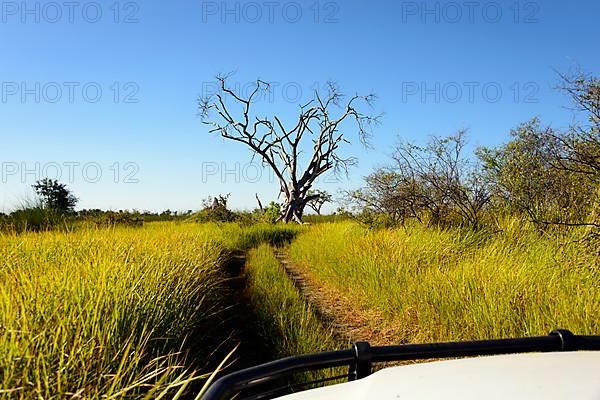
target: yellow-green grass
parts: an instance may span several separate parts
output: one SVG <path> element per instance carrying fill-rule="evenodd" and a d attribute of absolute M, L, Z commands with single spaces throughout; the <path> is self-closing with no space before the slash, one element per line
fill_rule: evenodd
<path fill-rule="evenodd" d="M 323 322 L 318 319 L 313 309 L 306 302 L 296 289 L 279 263 L 271 246 L 263 245 L 249 251 L 246 266 L 246 271 L 248 278 L 247 290 L 255 312 L 258 333 L 267 348 L 271 350 L 271 357 L 278 358 L 316 352 L 333 350 L 345 345 L 336 342 L 333 337 L 331 329 Z M 321 373 L 312 378 L 322 377 Z"/>
<path fill-rule="evenodd" d="M 445 230 L 416 225 L 394 230 L 369 230 L 353 223 L 319 224 L 301 234 L 290 246 L 290 258 L 305 268 L 316 281 L 355 301 L 357 310 L 365 315 L 378 315 L 383 317 L 384 330 L 391 332 L 389 340 L 395 342 L 421 342 L 530 335 L 546 335 L 552 328 L 565 327 L 579 334 L 598 334 L 600 330 L 600 270 L 598 257 L 576 241 L 578 234 L 574 233 L 569 237 L 542 236 L 524 222 L 516 219 L 508 219 L 502 223 L 502 231 L 494 234 L 455 229 Z"/>
<path fill-rule="evenodd" d="M 241 228 L 237 225 L 154 223 L 141 228 L 81 229 L 70 232 L 51 232 L 2 235 L 0 239 L 0 397 L 12 399 L 51 398 L 154 398 L 162 396 L 174 398 L 182 394 L 186 385 L 200 373 L 217 364 L 213 353 L 227 337 L 227 333 L 219 330 L 222 312 L 226 309 L 224 275 L 220 267 L 227 252 L 251 246 L 253 240 L 275 240 L 289 234 L 290 228 L 274 226 Z"/>

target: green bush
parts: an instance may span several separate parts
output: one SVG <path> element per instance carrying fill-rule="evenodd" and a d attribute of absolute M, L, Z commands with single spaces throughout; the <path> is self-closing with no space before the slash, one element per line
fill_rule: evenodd
<path fill-rule="evenodd" d="M 10 231 L 19 233 L 29 231 L 38 232 L 51 230 L 60 227 L 67 227 L 70 220 L 66 217 L 50 209 L 39 207 L 26 207 L 13 211 L 9 216 L 3 216 L 0 226 L 5 231 Z"/>
<path fill-rule="evenodd" d="M 118 212 L 114 212 L 110 211 L 100 215 L 94 219 L 95 225 L 102 227 L 106 227 L 118 225 L 134 227 L 138 226 L 142 226 L 144 224 L 144 220 L 141 215 L 137 212 L 124 212 L 122 211 Z"/>
<path fill-rule="evenodd" d="M 237 219 L 237 215 L 227 207 L 227 203 L 230 195 L 222 196 L 224 195 L 220 195 L 213 198 L 209 197 L 203 201 L 203 209 L 195 214 L 192 218 L 196 222 L 204 223 L 211 222 L 232 222 Z"/>
<path fill-rule="evenodd" d="M 276 223 L 279 219 L 281 214 L 281 204 L 272 201 L 267 208 L 262 211 L 261 220 L 264 222 L 272 224 Z"/>

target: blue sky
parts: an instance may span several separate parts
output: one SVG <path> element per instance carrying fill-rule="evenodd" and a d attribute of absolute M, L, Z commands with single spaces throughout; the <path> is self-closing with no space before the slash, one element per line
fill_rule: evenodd
<path fill-rule="evenodd" d="M 265 201 L 276 199 L 278 188 L 267 171 L 257 171 L 246 148 L 210 135 L 197 117 L 196 98 L 208 90 L 215 74 L 236 71 L 230 81 L 241 88 L 258 78 L 276 83 L 271 97 L 261 108 L 292 121 L 298 103 L 309 98 L 311 89 L 335 79 L 347 94 L 374 92 L 378 97 L 374 111 L 385 113 L 368 152 L 355 141 L 342 150 L 359 158 L 359 166 L 351 170 L 348 180 L 321 179 L 320 187 L 335 192 L 360 185 L 363 176 L 384 163 L 399 137 L 422 142 L 429 135 L 446 135 L 467 127 L 472 146 L 498 144 L 508 139 L 509 129 L 535 116 L 557 127 L 567 126 L 573 117 L 567 99 L 554 89 L 558 81 L 555 70 L 566 72 L 576 66 L 598 75 L 600 60 L 597 44 L 597 17 L 600 13 L 599 1 L 476 2 L 322 1 L 221 2 L 181 1 L 145 1 L 131 2 L 2 2 L 0 25 L 0 68 L 2 87 L 0 102 L 1 146 L 0 209 L 8 210 L 30 195 L 30 185 L 45 174 L 68 183 L 80 199 L 80 208 L 175 210 L 197 209 L 205 196 L 231 192 L 231 204 L 237 208 L 253 208 L 255 192 Z"/>

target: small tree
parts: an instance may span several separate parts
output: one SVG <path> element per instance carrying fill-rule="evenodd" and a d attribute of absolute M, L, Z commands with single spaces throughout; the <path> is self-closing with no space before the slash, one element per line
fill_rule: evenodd
<path fill-rule="evenodd" d="M 490 199 L 488 190 L 479 172 L 477 163 L 463 154 L 466 141 L 464 132 L 460 131 L 455 135 L 444 137 L 432 137 L 424 147 L 405 142 L 398 144 L 393 154 L 394 164 L 387 168 L 377 170 L 366 178 L 367 187 L 350 193 L 351 198 L 364 207 L 366 212 L 386 214 L 393 222 L 402 223 L 408 218 L 415 218 L 419 220 L 425 215 L 431 224 L 442 225 L 458 222 L 477 228 L 481 225 L 483 212 Z"/>
<path fill-rule="evenodd" d="M 465 155 L 466 135 L 465 131 L 460 131 L 453 135 L 446 137 L 432 137 L 428 143 L 423 147 L 408 143 L 401 143 L 396 147 L 393 157 L 396 163 L 394 169 L 401 179 L 401 192 L 403 200 L 407 205 L 411 214 L 417 213 L 423 210 L 428 211 L 432 224 L 444 224 L 450 222 L 450 218 L 457 217 L 463 222 L 475 228 L 480 227 L 483 212 L 490 199 L 488 189 L 481 176 L 478 163 Z"/>
<path fill-rule="evenodd" d="M 40 198 L 44 208 L 63 214 L 73 213 L 78 200 L 67 187 L 65 184 L 60 183 L 56 180 L 46 178 L 37 181 L 32 187 Z"/>
<path fill-rule="evenodd" d="M 398 224 L 403 224 L 408 218 L 414 218 L 421 221 L 420 215 L 423 207 L 420 193 L 420 188 L 404 176 L 392 168 L 394 167 L 389 167 L 376 170 L 365 178 L 365 187 L 352 191 L 346 193 L 350 203 L 355 204 L 362 216 L 369 215 L 377 215 L 382 214 L 386 216 L 389 223 L 393 225 Z"/>
<path fill-rule="evenodd" d="M 321 215 L 321 211 L 322 207 L 325 203 L 330 203 L 332 200 L 332 196 L 328 192 L 319 190 L 309 190 L 307 193 L 307 206 L 308 206 L 318 214 L 316 215 Z"/>

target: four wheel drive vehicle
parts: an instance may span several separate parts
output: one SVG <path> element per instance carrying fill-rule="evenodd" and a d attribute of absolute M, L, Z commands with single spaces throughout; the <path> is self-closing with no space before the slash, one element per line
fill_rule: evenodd
<path fill-rule="evenodd" d="M 372 347 L 366 342 L 356 342 L 352 349 L 286 358 L 232 373 L 222 377 L 209 387 L 202 400 L 257 399 L 308 400 L 443 400 L 495 399 L 551 400 L 555 399 L 600 400 L 600 336 L 577 336 L 566 330 L 554 330 L 548 336 L 511 339 Z M 298 385 L 288 384 L 274 389 L 272 384 L 295 373 L 349 366 L 349 373 Z M 444 358 L 471 357 L 385 368 L 371 374 L 373 363 Z M 348 379 L 350 382 L 292 393 L 300 388 L 338 379 Z"/>

